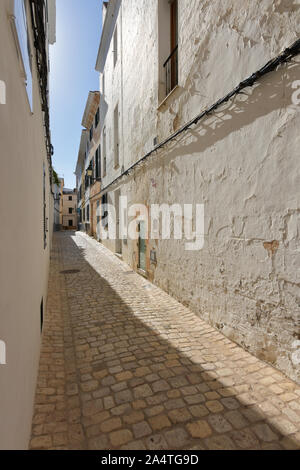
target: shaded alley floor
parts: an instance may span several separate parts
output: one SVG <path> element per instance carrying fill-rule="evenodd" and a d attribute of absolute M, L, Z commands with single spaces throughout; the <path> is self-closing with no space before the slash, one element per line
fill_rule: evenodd
<path fill-rule="evenodd" d="M 54 239 L 50 272 L 48 307 L 45 321 L 31 442 L 31 449 L 89 449 L 93 450 L 116 449 L 169 449 L 300 449 L 300 387 L 276 370 L 252 356 L 226 338 L 168 295 L 135 273 L 97 242 L 80 233 L 56 233 Z"/>

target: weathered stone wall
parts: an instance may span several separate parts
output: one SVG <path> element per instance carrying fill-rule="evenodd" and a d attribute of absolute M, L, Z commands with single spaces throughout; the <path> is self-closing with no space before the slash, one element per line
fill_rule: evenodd
<path fill-rule="evenodd" d="M 120 182 L 121 192 L 129 197 L 129 202 L 146 204 L 203 203 L 205 207 L 205 248 L 198 252 L 187 252 L 183 241 L 148 241 L 148 271 L 150 279 L 196 312 L 230 338 L 299 381 L 299 366 L 292 361 L 293 344 L 300 339 L 299 242 L 299 107 L 295 103 L 296 83 L 300 76 L 299 55 L 292 63 L 265 77 L 254 87 L 234 100 L 151 158 L 149 164 Z M 155 136 L 160 141 L 225 94 L 293 42 L 299 34 L 300 2 L 262 0 L 238 2 L 233 0 L 215 1 L 179 0 L 179 85 L 163 105 L 159 103 L 158 17 L 156 1 L 123 0 L 118 22 L 122 53 L 114 70 L 111 44 L 105 70 L 106 80 L 107 175 L 102 184 L 103 188 L 122 172 L 113 168 L 113 115 L 115 104 L 119 102 L 121 129 L 121 159 L 125 169 L 152 148 Z M 123 257 L 132 267 L 137 268 L 137 242 L 129 241 L 123 247 Z M 153 248 L 157 253 L 157 264 L 151 264 L 149 255 Z"/>

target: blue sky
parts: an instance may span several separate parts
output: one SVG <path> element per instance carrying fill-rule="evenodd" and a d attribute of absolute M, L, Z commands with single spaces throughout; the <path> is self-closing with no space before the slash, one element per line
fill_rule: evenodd
<path fill-rule="evenodd" d="M 54 147 L 53 166 L 59 175 L 65 177 L 65 187 L 72 188 L 76 186 L 74 173 L 77 159 L 82 127 L 81 122 L 89 90 L 99 90 L 99 74 L 95 70 L 96 59 L 101 35 L 102 17 L 102 0 L 57 0 L 57 41 L 55 45 L 50 47 L 50 61 L 51 65 L 50 76 L 50 110 L 52 141 Z"/>

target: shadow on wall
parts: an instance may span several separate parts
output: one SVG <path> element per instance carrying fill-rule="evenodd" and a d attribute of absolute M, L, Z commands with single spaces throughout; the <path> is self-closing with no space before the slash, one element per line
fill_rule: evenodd
<path fill-rule="evenodd" d="M 151 374 L 157 374 L 157 380 L 164 380 L 164 386 L 148 396 L 147 391 L 140 398 L 147 401 L 149 406 L 177 402 L 178 407 L 194 409 L 194 417 L 190 414 L 180 423 L 173 423 L 172 429 L 182 429 L 180 441 L 170 441 L 169 428 L 149 436 L 147 442 L 148 449 L 181 449 L 224 448 L 260 449 L 263 439 L 266 448 L 277 449 L 279 440 L 284 436 L 275 424 L 254 406 L 257 401 L 263 405 L 268 393 L 267 386 L 259 385 L 257 372 L 247 373 L 247 382 L 252 384 L 248 387 L 243 387 L 246 362 L 250 355 L 237 347 L 233 350 L 225 345 L 228 340 L 216 331 L 217 339 L 212 349 L 207 333 L 214 330 L 199 319 L 199 326 L 191 325 L 185 319 L 186 310 L 179 304 L 175 311 L 182 309 L 182 314 L 172 315 L 168 302 L 160 304 L 153 312 L 153 304 L 149 303 L 149 293 L 141 288 L 133 289 L 132 272 L 123 271 L 113 255 L 88 254 L 85 247 L 88 242 L 81 237 L 75 242 L 71 233 L 55 234 L 52 259 L 66 270 L 80 270 L 72 275 L 61 274 L 64 278 L 70 318 L 71 331 L 65 331 L 68 337 L 73 337 L 73 355 L 68 344 L 65 354 L 65 370 L 73 370 L 68 361 L 74 354 L 76 367 L 67 377 L 66 389 L 74 383 L 74 378 L 82 384 L 87 370 L 91 373 L 105 371 L 114 364 L 124 370 L 134 372 L 137 367 L 148 367 Z M 83 434 L 70 437 L 68 446 L 72 449 L 87 449 L 108 450 L 113 448 L 105 434 L 88 440 L 86 431 L 92 422 L 91 416 L 103 410 L 102 400 L 91 399 L 91 394 L 77 391 L 77 396 L 80 401 L 80 414 L 77 421 L 83 424 Z M 207 420 L 218 436 L 199 439 L 190 439 L 184 426 L 200 419 Z M 127 391 L 122 412 L 126 416 L 133 411 L 132 402 L 138 398 L 132 394 L 132 389 L 146 383 L 143 378 L 133 377 L 123 386 Z M 217 378 L 214 363 L 223 361 L 224 356 L 235 363 L 235 383 L 226 378 Z M 217 414 L 210 413 L 204 404 L 207 400 L 203 394 L 216 391 L 221 394 L 223 407 Z M 95 394 L 98 398 L 111 395 L 110 387 L 117 383 L 113 375 L 104 375 Z M 189 356 L 170 341 L 162 337 L 161 333 L 169 333 L 171 337 L 177 334 L 172 319 L 182 328 L 180 339 L 186 346 Z M 235 431 L 230 423 L 236 412 L 240 412 L 240 429 Z M 178 389 L 184 390 L 185 395 L 172 399 L 167 397 L 167 391 Z M 46 422 L 51 424 L 56 418 L 56 412 L 46 415 Z M 233 385 L 243 388 L 239 399 L 231 387 Z M 45 334 L 51 322 L 51 312 L 49 310 L 45 324 Z M 290 440 L 291 448 L 300 445 L 291 435 Z M 50 368 L 45 378 L 47 383 L 53 373 Z M 90 343 L 92 336 L 97 347 Z M 36 404 L 39 404 L 39 397 L 46 398 L 38 394 Z M 282 406 L 278 398 L 278 407 Z"/>
<path fill-rule="evenodd" d="M 231 134 L 236 132 L 253 123 L 259 118 L 266 116 L 277 110 L 285 109 L 290 106 L 293 106 L 293 94 L 296 92 L 292 85 L 299 79 L 300 71 L 300 63 L 295 60 L 280 67 L 277 71 L 265 76 L 252 87 L 248 88 L 227 103 L 223 105 L 209 117 L 202 120 L 195 126 L 194 125 L 187 131 L 177 137 L 174 141 L 169 143 L 165 148 L 158 151 L 157 154 L 161 157 L 160 161 L 156 158 L 151 162 L 151 166 L 156 167 L 162 164 L 166 165 L 178 157 L 182 157 L 195 154 L 199 154 L 199 161 L 201 157 L 201 153 L 223 140 Z"/>

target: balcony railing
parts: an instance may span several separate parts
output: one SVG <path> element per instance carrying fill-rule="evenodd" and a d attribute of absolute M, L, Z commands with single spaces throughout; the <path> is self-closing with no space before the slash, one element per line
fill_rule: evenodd
<path fill-rule="evenodd" d="M 165 71 L 166 77 L 166 96 L 173 90 L 178 83 L 178 46 L 176 46 L 164 64 Z"/>

